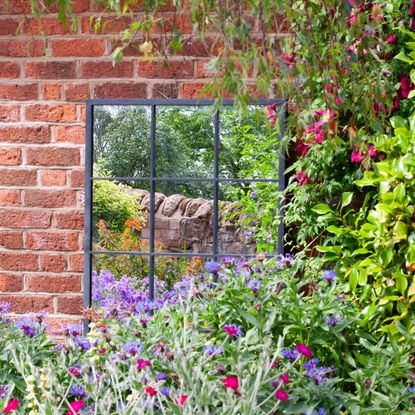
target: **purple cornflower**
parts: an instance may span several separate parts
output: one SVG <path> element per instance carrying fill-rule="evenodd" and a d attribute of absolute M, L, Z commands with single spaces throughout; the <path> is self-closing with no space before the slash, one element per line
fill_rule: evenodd
<path fill-rule="evenodd" d="M 263 283 L 259 280 L 255 279 L 251 279 L 250 281 L 249 279 L 246 285 L 246 286 L 254 292 L 252 293 L 257 293 L 262 284 Z"/>
<path fill-rule="evenodd" d="M 214 261 L 210 261 L 205 264 L 205 270 L 213 274 L 218 274 L 219 270 L 220 270 L 220 266 L 218 262 Z"/>
<path fill-rule="evenodd" d="M 132 340 L 134 341 L 128 341 L 124 344 L 123 349 L 125 352 L 130 354 L 134 356 L 135 355 L 139 353 L 143 350 L 143 346 L 140 341 L 136 340 Z"/>
<path fill-rule="evenodd" d="M 334 326 L 339 322 L 339 318 L 338 318 L 335 316 L 330 316 L 326 318 L 325 321 L 328 325 L 329 327 L 333 327 Z"/>
<path fill-rule="evenodd" d="M 207 354 L 212 357 L 223 354 L 224 352 L 223 348 L 222 346 L 212 345 L 207 345 L 203 347 L 203 352 Z"/>
<path fill-rule="evenodd" d="M 227 332 L 229 336 L 234 337 L 234 338 L 243 336 L 243 334 L 242 327 L 232 323 L 231 323 L 223 326 L 223 330 Z"/>
<path fill-rule="evenodd" d="M 321 407 L 319 408 L 318 409 L 318 415 L 326 415 L 327 413 L 326 409 L 322 407 Z"/>
<path fill-rule="evenodd" d="M 250 198 L 252 199 L 256 199 L 258 197 L 258 193 L 256 191 L 252 191 L 250 194 Z"/>
<path fill-rule="evenodd" d="M 231 257 L 225 257 L 221 259 L 222 264 L 226 267 L 229 267 L 235 264 L 236 261 L 235 258 Z"/>
<path fill-rule="evenodd" d="M 295 261 L 293 257 L 289 254 L 284 255 L 286 256 L 280 255 L 277 258 L 277 264 L 282 267 L 293 265 Z"/>
<path fill-rule="evenodd" d="M 80 397 L 86 397 L 87 395 L 87 394 L 84 388 L 80 385 L 72 385 L 70 388 L 69 393 L 70 395 Z"/>
<path fill-rule="evenodd" d="M 299 355 L 299 352 L 295 349 L 292 350 L 288 348 L 281 350 L 281 354 L 284 355 L 282 356 L 288 359 L 293 360 L 297 359 Z"/>
<path fill-rule="evenodd" d="M 163 372 L 159 372 L 156 376 L 156 379 L 157 381 L 166 380 L 168 376 L 167 374 Z"/>
<path fill-rule="evenodd" d="M 172 388 L 166 387 L 162 387 L 164 388 L 160 388 L 160 393 L 166 397 L 168 398 L 170 397 L 171 389 Z"/>
<path fill-rule="evenodd" d="M 175 290 L 183 296 L 184 294 L 184 296 L 188 294 L 191 286 L 190 281 L 184 280 L 183 280 L 175 283 L 174 286 Z"/>
<path fill-rule="evenodd" d="M 39 327 L 34 321 L 27 317 L 24 317 L 15 322 L 15 326 L 21 329 L 25 335 L 31 337 L 35 336 L 38 332 Z"/>
<path fill-rule="evenodd" d="M 97 341 L 93 344 L 89 343 L 91 342 L 85 338 L 80 338 L 82 337 L 78 336 L 74 338 L 74 340 L 77 346 L 78 346 L 84 350 L 88 350 L 97 345 Z"/>
<path fill-rule="evenodd" d="M 6 397 L 9 392 L 10 388 L 10 386 L 8 385 L 0 385 L 0 399 L 2 399 Z"/>
<path fill-rule="evenodd" d="M 319 367 L 317 366 L 319 361 L 316 357 L 308 362 L 303 364 L 303 369 L 305 370 L 304 375 L 312 379 L 315 383 L 320 384 L 325 380 L 328 375 L 332 373 L 335 369 L 332 367 L 327 367 L 323 366 Z"/>
<path fill-rule="evenodd" d="M 2 302 L 4 303 L 0 303 L 0 314 L 4 314 L 9 313 L 11 308 L 11 304 L 6 302 Z"/>
<path fill-rule="evenodd" d="M 322 280 L 325 280 L 328 284 L 332 284 L 332 283 L 336 277 L 336 272 L 333 268 L 332 270 L 327 270 L 323 271 L 322 276 Z"/>
<path fill-rule="evenodd" d="M 81 335 L 82 335 L 82 326 L 78 324 L 68 324 L 66 328 L 66 331 L 69 336 L 73 338 L 77 337 Z"/>

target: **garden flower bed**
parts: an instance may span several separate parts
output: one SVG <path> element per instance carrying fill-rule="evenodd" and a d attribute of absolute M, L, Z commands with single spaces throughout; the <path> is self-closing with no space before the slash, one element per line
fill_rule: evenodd
<path fill-rule="evenodd" d="M 204 272 L 185 276 L 168 292 L 160 283 L 158 300 L 154 303 L 148 300 L 144 284 L 135 287 L 135 280 L 124 277 L 117 281 L 107 270 L 99 274 L 94 296 L 101 306 L 96 311 L 87 337 L 82 336 L 80 326 L 67 326 L 65 343 L 57 345 L 45 336 L 44 315 L 40 313 L 13 323 L 6 319 L 7 306 L 2 306 L 0 370 L 0 403 L 5 413 L 34 414 L 251 414 L 302 413 L 306 414 L 375 413 L 410 413 L 415 395 L 411 374 L 413 354 L 412 335 L 402 328 L 401 341 L 386 342 L 386 335 L 374 336 L 371 327 L 376 317 L 366 310 L 359 311 L 334 270 L 319 271 L 315 264 L 287 258 L 242 260 L 226 257 L 221 264 L 208 263 Z"/>

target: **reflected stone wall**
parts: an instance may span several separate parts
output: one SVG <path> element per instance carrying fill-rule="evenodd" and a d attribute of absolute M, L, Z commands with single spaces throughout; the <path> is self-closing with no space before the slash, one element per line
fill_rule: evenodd
<path fill-rule="evenodd" d="M 213 201 L 201 198 L 188 198 L 179 194 L 167 196 L 162 193 L 155 193 L 155 239 L 163 244 L 167 250 L 176 252 L 181 251 L 200 253 L 210 253 L 212 249 L 213 229 Z M 238 215 L 232 215 L 233 220 L 226 219 L 229 213 L 236 213 L 238 209 L 237 203 L 227 202 L 220 202 L 219 235 L 219 253 L 246 254 L 255 253 L 255 244 L 237 224 Z M 130 192 L 138 195 L 141 204 L 148 212 L 150 204 L 150 196 L 148 191 L 139 189 L 131 189 Z M 141 238 L 149 239 L 149 223 L 142 229 Z"/>

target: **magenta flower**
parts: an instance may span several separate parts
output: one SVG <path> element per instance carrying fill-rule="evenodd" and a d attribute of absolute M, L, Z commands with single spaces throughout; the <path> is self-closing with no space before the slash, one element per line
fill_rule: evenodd
<path fill-rule="evenodd" d="M 358 163 L 364 160 L 364 158 L 363 154 L 362 154 L 356 150 L 354 150 L 351 155 L 351 161 L 354 163 Z"/>
<path fill-rule="evenodd" d="M 9 413 L 17 410 L 19 406 L 20 402 L 18 399 L 13 399 L 9 401 L 7 405 L 4 409 L 4 413 L 6 414 L 10 414 Z"/>
<path fill-rule="evenodd" d="M 275 393 L 277 400 L 284 401 L 288 401 L 289 396 L 288 395 L 285 391 L 281 390 L 277 390 Z"/>
<path fill-rule="evenodd" d="M 374 157 L 378 156 L 378 152 L 373 145 L 370 145 L 368 148 L 368 154 L 370 157 Z"/>
<path fill-rule="evenodd" d="M 148 386 L 145 390 L 145 392 L 151 396 L 155 396 L 157 393 L 157 391 L 153 388 L 150 386 Z"/>
<path fill-rule="evenodd" d="M 222 381 L 225 387 L 228 388 L 234 389 L 238 389 L 239 385 L 238 377 L 236 376 L 230 376 L 232 375 L 228 376 L 224 379 Z"/>
<path fill-rule="evenodd" d="M 244 334 L 243 333 L 241 326 L 236 325 L 232 323 L 230 324 L 226 324 L 223 328 L 224 332 L 225 330 L 229 336 L 234 337 L 240 337 Z"/>
<path fill-rule="evenodd" d="M 181 395 L 180 397 L 175 399 L 175 403 L 179 406 L 183 406 L 187 400 L 188 399 L 188 395 Z"/>
<path fill-rule="evenodd" d="M 309 183 L 309 176 L 303 171 L 298 171 L 296 175 L 296 179 L 298 180 L 298 184 L 301 186 L 303 186 Z"/>
<path fill-rule="evenodd" d="M 396 42 L 397 36 L 394 34 L 390 34 L 387 39 L 387 43 L 390 44 L 394 44 Z"/>
<path fill-rule="evenodd" d="M 85 406 L 85 402 L 81 400 L 77 401 L 75 401 L 70 403 L 69 405 L 69 409 L 66 413 L 66 415 L 71 415 L 76 414 Z"/>
<path fill-rule="evenodd" d="M 146 367 L 151 366 L 152 364 L 150 360 L 146 360 L 139 358 L 137 361 L 137 369 L 141 370 L 145 368 Z"/>
<path fill-rule="evenodd" d="M 312 352 L 310 348 L 304 344 L 300 343 L 298 344 L 296 344 L 295 347 L 298 352 L 307 358 L 309 358 L 312 356 Z"/>
<path fill-rule="evenodd" d="M 289 382 L 289 375 L 285 374 L 281 374 L 279 377 L 279 378 L 284 384 L 288 384 Z"/>

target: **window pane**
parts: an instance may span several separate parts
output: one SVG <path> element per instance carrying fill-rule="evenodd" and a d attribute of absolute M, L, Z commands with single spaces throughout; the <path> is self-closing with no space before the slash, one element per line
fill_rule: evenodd
<path fill-rule="evenodd" d="M 93 166 L 94 176 L 103 177 L 111 176 L 116 177 L 150 177 L 150 149 L 151 127 L 151 106 L 95 106 L 93 120 Z"/>
<path fill-rule="evenodd" d="M 210 106 L 157 106 L 156 128 L 157 132 L 156 145 L 156 177 L 213 177 L 214 143 L 214 109 Z"/>
<path fill-rule="evenodd" d="M 212 249 L 212 241 L 213 229 L 212 225 L 213 209 L 213 183 L 203 181 L 199 182 L 169 181 L 158 180 L 156 183 L 156 190 L 163 189 L 163 193 L 156 193 L 155 232 L 155 241 L 163 247 L 166 252 L 183 252 L 210 253 Z"/>
<path fill-rule="evenodd" d="M 219 167 L 220 177 L 227 178 L 264 179 L 278 179 L 278 174 L 279 124 L 277 120 L 273 126 L 272 123 L 273 118 L 269 118 L 270 110 L 274 115 L 274 110 L 264 106 L 251 106 L 247 115 L 241 115 L 232 107 L 226 107 L 220 114 L 220 140 Z M 280 110 L 276 107 L 275 114 Z"/>
<path fill-rule="evenodd" d="M 262 252 L 270 253 L 277 252 L 278 242 L 278 226 L 279 222 L 278 207 L 278 202 L 280 194 L 277 183 L 269 183 L 265 182 L 255 183 L 250 182 L 244 183 L 232 183 L 220 183 L 220 190 L 221 200 L 219 204 L 220 210 L 219 228 L 218 237 L 219 253 L 238 254 L 254 254 Z"/>
<path fill-rule="evenodd" d="M 92 220 L 93 250 L 100 250 L 123 251 L 138 251 L 147 252 L 149 248 L 148 240 L 149 238 L 148 210 L 150 199 L 148 190 L 134 188 L 125 182 L 121 182 L 106 180 L 94 180 L 93 185 L 93 215 Z M 148 187 L 148 182 L 135 182 L 136 186 L 139 183 L 144 187 Z"/>

